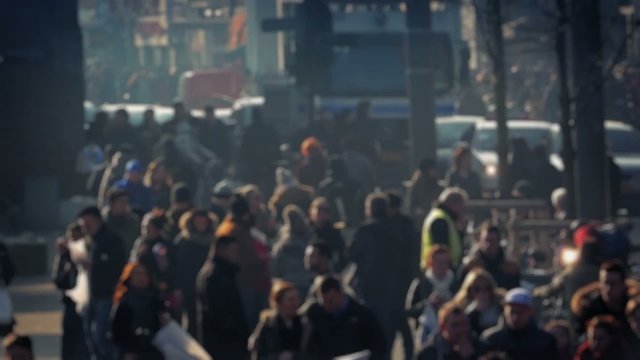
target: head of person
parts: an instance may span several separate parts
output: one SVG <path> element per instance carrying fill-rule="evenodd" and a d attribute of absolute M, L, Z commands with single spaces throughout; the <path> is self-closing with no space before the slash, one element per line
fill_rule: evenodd
<path fill-rule="evenodd" d="M 142 182 L 145 171 L 143 166 L 140 161 L 134 159 L 128 161 L 125 167 L 125 171 L 126 171 L 125 175 L 127 180 L 132 183 L 137 184 L 143 183 Z"/>
<path fill-rule="evenodd" d="M 331 222 L 331 207 L 330 203 L 328 199 L 324 197 L 318 197 L 312 201 L 309 211 L 309 215 L 311 222 L 317 226 L 322 226 L 327 224 Z"/>
<path fill-rule="evenodd" d="M 297 206 L 292 204 L 286 206 L 283 211 L 284 227 L 286 229 L 291 233 L 294 234 L 304 235 L 309 233 L 308 219 L 302 210 Z"/>
<path fill-rule="evenodd" d="M 211 234 L 212 237 L 218 222 L 214 215 L 206 210 L 202 209 L 194 209 L 182 215 L 180 219 L 180 229 L 186 233 L 202 235 Z"/>
<path fill-rule="evenodd" d="M 481 268 L 472 268 L 466 276 L 458 292 L 454 297 L 455 303 L 465 307 L 472 302 L 476 301 L 481 304 L 488 304 L 497 300 L 496 295 L 497 284 L 489 272 Z"/>
<path fill-rule="evenodd" d="M 552 192 L 551 197 L 551 201 L 554 211 L 556 215 L 565 215 L 567 208 L 567 192 L 566 188 L 557 188 Z"/>
<path fill-rule="evenodd" d="M 208 120 L 216 120 L 215 111 L 216 110 L 214 106 L 210 105 L 208 105 L 204 107 L 205 117 Z"/>
<path fill-rule="evenodd" d="M 146 109 L 143 114 L 143 125 L 147 126 L 154 125 L 155 125 L 155 113 L 153 109 Z"/>
<path fill-rule="evenodd" d="M 109 193 L 109 209 L 110 215 L 117 217 L 126 215 L 129 211 L 129 199 L 127 191 L 123 189 L 113 188 Z"/>
<path fill-rule="evenodd" d="M 336 277 L 328 276 L 321 280 L 320 285 L 318 290 L 320 302 L 325 311 L 330 314 L 334 314 L 343 309 L 347 300 L 347 296 L 340 281 Z"/>
<path fill-rule="evenodd" d="M 387 218 L 389 215 L 389 200 L 386 194 L 382 193 L 372 193 L 366 198 L 365 205 L 365 214 L 368 219 L 377 220 L 381 220 Z"/>
<path fill-rule="evenodd" d="M 470 336 L 471 329 L 468 317 L 465 313 L 465 309 L 451 302 L 450 302 L 443 305 L 438 312 L 438 324 L 440 333 L 445 340 L 451 344 L 455 344 Z"/>
<path fill-rule="evenodd" d="M 444 278 L 451 269 L 452 263 L 450 253 L 447 247 L 442 245 L 436 245 L 431 248 L 427 262 L 427 266 L 430 271 L 438 278 Z"/>
<path fill-rule="evenodd" d="M 95 126 L 98 130 L 102 130 L 103 129 L 108 125 L 109 119 L 109 114 L 105 111 L 102 110 L 95 113 L 93 122 L 91 125 L 92 129 Z"/>
<path fill-rule="evenodd" d="M 320 141 L 315 137 L 308 137 L 302 142 L 300 150 L 302 156 L 305 158 L 323 156 L 324 148 Z"/>
<path fill-rule="evenodd" d="M 182 102 L 177 102 L 173 104 L 174 116 L 175 120 L 186 120 L 188 114 L 186 108 Z"/>
<path fill-rule="evenodd" d="M 533 298 L 530 292 L 523 288 L 516 288 L 511 290 L 505 295 L 504 316 L 507 327 L 513 330 L 522 330 L 530 326 L 534 318 L 534 307 Z"/>
<path fill-rule="evenodd" d="M 571 347 L 574 341 L 575 337 L 572 325 L 568 321 L 564 320 L 554 320 L 545 325 L 545 331 L 553 336 L 556 340 L 556 344 L 558 349 L 567 349 Z"/>
<path fill-rule="evenodd" d="M 141 225 L 141 229 L 143 237 L 147 239 L 157 239 L 161 237 L 165 230 L 168 224 L 168 220 L 164 214 L 148 213 L 143 218 Z"/>
<path fill-rule="evenodd" d="M 495 258 L 501 250 L 501 236 L 499 228 L 491 222 L 487 221 L 482 224 L 477 235 L 477 245 L 479 250 L 484 254 L 490 258 Z"/>
<path fill-rule="evenodd" d="M 419 172 L 424 176 L 426 176 L 431 179 L 439 179 L 439 173 L 438 169 L 437 164 L 433 159 L 422 159 L 419 164 L 418 167 Z"/>
<path fill-rule="evenodd" d="M 595 317 L 588 322 L 587 329 L 587 339 L 592 352 L 600 354 L 604 353 L 614 342 L 618 334 L 619 326 L 617 321 L 612 315 L 603 315 Z"/>
<path fill-rule="evenodd" d="M 228 181 L 223 180 L 217 183 L 214 187 L 212 193 L 212 202 L 218 205 L 227 211 L 229 209 L 233 200 L 233 189 L 231 185 Z"/>
<path fill-rule="evenodd" d="M 187 186 L 183 183 L 177 183 L 172 187 L 171 194 L 171 204 L 172 208 L 178 211 L 188 211 L 192 206 L 192 196 L 191 192 Z"/>
<path fill-rule="evenodd" d="M 146 187 L 153 188 L 165 186 L 170 187 L 174 184 L 166 164 L 163 159 L 157 159 L 148 164 L 143 182 Z"/>
<path fill-rule="evenodd" d="M 33 347 L 30 337 L 22 335 L 18 335 L 13 333 L 5 337 L 3 341 L 3 347 L 6 360 L 34 360 Z"/>
<path fill-rule="evenodd" d="M 626 311 L 627 320 L 636 335 L 636 337 L 640 338 L 640 296 L 636 296 L 627 302 Z"/>
<path fill-rule="evenodd" d="M 239 249 L 237 240 L 235 237 L 227 236 L 222 236 L 215 239 L 212 247 L 213 255 L 217 258 L 222 259 L 232 264 L 239 265 Z"/>
<path fill-rule="evenodd" d="M 625 301 L 627 296 L 626 273 L 624 265 L 618 261 L 608 261 L 601 264 L 599 275 L 599 281 L 600 293 L 606 304 L 619 304 Z"/>
<path fill-rule="evenodd" d="M 114 126 L 120 127 L 124 127 L 129 125 L 129 113 L 124 109 L 118 109 L 115 113 L 113 118 L 113 122 Z"/>
<path fill-rule="evenodd" d="M 401 194 L 397 191 L 393 190 L 390 190 L 385 192 L 387 196 L 388 200 L 388 203 L 389 207 L 388 208 L 390 217 L 391 216 L 396 216 L 400 214 L 401 213 L 402 203 L 402 198 Z"/>
<path fill-rule="evenodd" d="M 458 170 L 471 171 L 471 152 L 468 146 L 459 146 L 454 150 L 453 159 L 453 165 L 454 169 Z"/>
<path fill-rule="evenodd" d="M 254 215 L 260 214 L 264 206 L 263 201 L 263 196 L 261 190 L 255 185 L 252 184 L 243 186 L 239 189 L 239 193 L 248 201 L 251 213 Z"/>
<path fill-rule="evenodd" d="M 78 215 L 78 223 L 81 225 L 85 232 L 91 236 L 95 236 L 99 232 L 103 225 L 102 215 L 99 209 L 95 206 L 91 206 L 83 209 Z"/>
<path fill-rule="evenodd" d="M 463 189 L 452 187 L 444 190 L 440 195 L 438 199 L 439 203 L 444 206 L 449 210 L 456 216 L 461 217 L 465 214 L 468 200 L 468 195 Z"/>
<path fill-rule="evenodd" d="M 277 279 L 273 282 L 269 298 L 271 309 L 275 311 L 280 317 L 287 319 L 291 319 L 295 317 L 301 304 L 300 295 L 296 287 L 292 283 Z"/>
<path fill-rule="evenodd" d="M 511 162 L 516 161 L 526 161 L 529 154 L 529 147 L 526 140 L 522 137 L 515 137 L 511 142 L 511 149 L 510 158 Z"/>
<path fill-rule="evenodd" d="M 331 261 L 333 256 L 333 252 L 331 247 L 324 243 L 319 242 L 315 242 L 308 245 L 305 250 L 304 263 L 306 271 L 310 271 L 316 274 L 325 274 L 330 271 Z"/>
<path fill-rule="evenodd" d="M 150 290 L 155 289 L 155 284 L 149 271 L 144 265 L 138 262 L 129 262 L 124 268 L 116 286 L 113 301 L 116 304 L 120 302 L 127 292 L 131 291 Z"/>
<path fill-rule="evenodd" d="M 233 220 L 241 226 L 249 228 L 255 225 L 256 217 L 251 211 L 249 203 L 246 198 L 239 194 L 235 194 L 233 198 L 230 209 Z"/>

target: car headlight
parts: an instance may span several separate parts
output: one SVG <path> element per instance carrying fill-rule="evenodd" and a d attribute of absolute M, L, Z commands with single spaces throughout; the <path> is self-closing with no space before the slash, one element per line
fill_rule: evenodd
<path fill-rule="evenodd" d="M 491 165 L 487 165 L 484 167 L 484 171 L 486 176 L 490 176 L 492 177 L 497 175 L 498 173 L 498 169 L 497 165 L 489 164 Z"/>

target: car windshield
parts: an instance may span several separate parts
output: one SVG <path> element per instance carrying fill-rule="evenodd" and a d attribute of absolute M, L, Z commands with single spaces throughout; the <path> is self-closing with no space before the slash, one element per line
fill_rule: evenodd
<path fill-rule="evenodd" d="M 461 138 L 474 124 L 470 122 L 437 122 L 437 148 L 452 148 Z"/>
<path fill-rule="evenodd" d="M 640 133 L 637 131 L 629 129 L 607 129 L 606 133 L 609 151 L 610 151 L 614 154 L 640 154 Z"/>
<path fill-rule="evenodd" d="M 529 148 L 531 148 L 541 144 L 548 145 L 551 141 L 551 133 L 549 129 L 536 127 L 532 128 L 520 127 L 516 128 L 512 127 L 509 130 L 509 136 L 510 140 L 520 137 L 526 141 Z M 476 150 L 483 151 L 496 151 L 497 147 L 497 129 L 494 127 L 485 127 L 478 129 L 474 137 L 473 146 Z"/>

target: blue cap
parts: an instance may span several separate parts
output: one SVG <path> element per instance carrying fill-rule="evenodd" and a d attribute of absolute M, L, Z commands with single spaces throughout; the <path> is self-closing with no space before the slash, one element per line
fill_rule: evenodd
<path fill-rule="evenodd" d="M 527 289 L 521 288 L 515 288 L 509 291 L 508 291 L 505 297 L 505 303 L 508 304 L 524 305 L 529 306 L 533 306 L 533 298 L 531 294 Z"/>
<path fill-rule="evenodd" d="M 131 160 L 129 161 L 128 161 L 125 168 L 127 173 L 128 172 L 133 172 L 144 173 L 144 168 L 140 162 L 141 161 L 135 160 Z"/>

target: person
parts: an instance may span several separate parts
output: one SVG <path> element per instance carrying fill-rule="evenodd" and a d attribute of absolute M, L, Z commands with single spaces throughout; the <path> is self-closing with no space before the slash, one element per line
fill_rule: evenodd
<path fill-rule="evenodd" d="M 151 108 L 144 110 L 142 124 L 136 129 L 138 142 L 136 144 L 136 151 L 140 159 L 144 163 L 149 163 L 152 159 L 152 151 L 157 142 L 160 138 L 161 132 L 161 128 L 155 117 L 155 111 Z"/>
<path fill-rule="evenodd" d="M 252 121 L 251 125 L 247 127 L 241 140 L 240 164 L 244 165 L 245 178 L 250 182 L 255 183 L 266 178 L 269 174 L 273 174 L 273 170 L 276 162 L 280 154 L 279 149 L 280 142 L 277 134 L 274 128 L 263 120 L 262 110 L 255 106 L 252 110 Z"/>
<path fill-rule="evenodd" d="M 135 212 L 140 214 L 144 214 L 150 211 L 153 206 L 153 195 L 150 189 L 144 185 L 143 178 L 145 170 L 141 163 L 137 160 L 134 159 L 127 162 L 125 169 L 125 174 L 122 180 L 117 181 L 113 186 L 113 188 L 126 190 L 129 198 L 130 205 Z"/>
<path fill-rule="evenodd" d="M 432 246 L 438 244 L 447 246 L 451 254 L 453 267 L 456 268 L 461 264 L 463 257 L 463 250 L 464 222 L 465 210 L 468 197 L 465 191 L 459 188 L 449 188 L 440 193 L 438 204 L 433 208 L 425 219 L 422 228 L 421 253 L 421 259 L 420 263 L 422 268 L 426 268 L 426 260 Z"/>
<path fill-rule="evenodd" d="M 76 310 L 76 304 L 65 292 L 72 289 L 76 286 L 76 280 L 78 272 L 77 266 L 73 262 L 68 247 L 68 243 L 81 240 L 84 236 L 81 226 L 76 222 L 68 225 L 64 236 L 58 239 L 56 243 L 57 253 L 54 259 L 53 266 L 53 280 L 55 285 L 62 293 L 62 302 L 64 306 L 63 310 L 62 321 L 61 360 L 84 360 L 89 357 L 84 338 L 82 319 Z"/>
<path fill-rule="evenodd" d="M 251 213 L 249 202 L 240 195 L 235 195 L 231 207 L 231 214 L 225 218 L 216 231 L 216 237 L 229 236 L 237 240 L 239 250 L 238 259 L 240 270 L 238 274 L 238 284 L 241 292 L 247 319 L 252 328 L 257 324 L 260 313 L 266 306 L 269 291 L 271 287 L 269 265 L 269 254 L 264 243 L 252 234 L 252 229 L 255 223 L 255 215 Z"/>
<path fill-rule="evenodd" d="M 22 335 L 12 334 L 3 339 L 3 347 L 4 355 L 6 360 L 36 360 L 33 352 L 33 345 L 30 337 Z"/>
<path fill-rule="evenodd" d="M 575 337 L 572 325 L 566 320 L 553 320 L 546 325 L 545 326 L 545 331 L 552 335 L 556 339 L 556 343 L 558 354 L 557 360 L 572 360 L 576 350 L 574 345 Z"/>
<path fill-rule="evenodd" d="M 364 188 L 357 182 L 349 177 L 347 168 L 343 160 L 339 157 L 335 157 L 330 160 L 328 176 L 319 184 L 318 195 L 326 198 L 331 202 L 332 212 L 339 217 L 335 220 L 342 221 L 348 227 L 352 227 L 359 226 L 363 220 L 362 212 L 365 196 Z"/>
<path fill-rule="evenodd" d="M 374 190 L 376 183 L 376 175 L 374 165 L 372 160 L 358 149 L 355 139 L 351 138 L 347 138 L 342 141 L 342 158 L 346 166 L 349 170 L 350 177 L 362 185 L 366 192 L 371 192 Z"/>
<path fill-rule="evenodd" d="M 284 208 L 288 205 L 295 205 L 302 209 L 308 209 L 314 197 L 314 189 L 308 186 L 300 184 L 291 172 L 291 171 L 283 167 L 278 167 L 276 170 L 276 182 L 277 186 L 272 196 L 269 201 L 269 208 L 274 213 L 277 220 L 281 222 Z"/>
<path fill-rule="evenodd" d="M 487 351 L 504 351 L 511 359 L 526 360 L 556 359 L 558 354 L 555 337 L 538 328 L 535 322 L 533 298 L 528 290 L 521 288 L 516 288 L 509 291 L 505 296 L 504 321 L 494 327 L 487 330 L 482 334 L 481 339 Z"/>
<path fill-rule="evenodd" d="M 101 207 L 106 206 L 108 201 L 108 195 L 115 182 L 122 178 L 125 172 L 126 163 L 131 159 L 131 154 L 128 152 L 129 148 L 125 149 L 121 149 L 114 154 L 110 163 L 105 170 L 101 179 L 98 194 L 98 206 Z"/>
<path fill-rule="evenodd" d="M 285 225 L 279 230 L 278 239 L 273 248 L 271 255 L 271 273 L 273 278 L 278 278 L 293 283 L 300 293 L 306 293 L 313 278 L 313 274 L 305 269 L 304 264 L 304 256 L 306 248 L 310 241 L 312 232 L 308 224 L 308 220 L 303 211 L 294 205 L 288 205 L 284 211 Z"/>
<path fill-rule="evenodd" d="M 140 234 L 140 218 L 129 208 L 129 197 L 126 190 L 114 188 L 109 195 L 109 205 L 102 210 L 103 218 L 106 225 L 119 236 L 123 243 L 125 254 L 130 254 L 135 241 Z"/>
<path fill-rule="evenodd" d="M 599 277 L 599 281 L 586 286 L 577 291 L 573 296 L 571 303 L 571 310 L 577 325 L 577 331 L 579 335 L 585 334 L 586 326 L 588 321 L 594 317 L 600 315 L 612 315 L 619 322 L 621 331 L 626 340 L 632 338 L 633 334 L 629 324 L 626 320 L 626 306 L 628 301 L 634 294 L 638 292 L 638 284 L 631 280 L 627 281 L 626 270 L 620 262 L 616 261 L 606 261 L 600 266 Z"/>
<path fill-rule="evenodd" d="M 173 105 L 173 110 L 174 114 L 171 120 L 163 124 L 161 128 L 163 134 L 172 136 L 176 135 L 178 125 L 184 121 L 190 121 L 190 115 L 183 103 L 179 102 L 175 102 Z"/>
<path fill-rule="evenodd" d="M 508 162 L 507 169 L 509 189 L 513 189 L 518 182 L 523 180 L 531 183 L 532 172 L 531 171 L 531 161 L 532 159 L 530 150 L 526 140 L 522 137 L 516 137 L 511 140 L 511 150 L 508 157 Z"/>
<path fill-rule="evenodd" d="M 329 246 L 333 255 L 331 261 L 333 266 L 336 271 L 340 271 L 344 269 L 348 262 L 346 251 L 346 243 L 340 231 L 331 220 L 331 206 L 329 200 L 323 197 L 320 197 L 313 200 L 309 209 L 309 218 L 316 237 L 317 241 L 322 242 Z"/>
<path fill-rule="evenodd" d="M 100 193 L 100 188 L 101 182 L 107 168 L 109 168 L 114 156 L 116 152 L 115 148 L 109 144 L 104 147 L 103 151 L 104 155 L 104 163 L 94 168 L 89 176 L 87 180 L 86 187 L 87 193 L 92 196 L 98 197 Z"/>
<path fill-rule="evenodd" d="M 107 129 L 109 125 L 109 114 L 105 111 L 101 110 L 96 112 L 93 118 L 93 122 L 90 123 L 86 134 L 87 139 L 94 142 L 102 147 L 108 146 L 109 142 L 107 138 Z"/>
<path fill-rule="evenodd" d="M 459 274 L 458 278 L 461 283 L 471 269 L 478 267 L 482 268 L 488 271 L 495 281 L 498 287 L 508 290 L 520 286 L 520 272 L 519 265 L 511 260 L 507 259 L 505 247 L 501 243 L 501 233 L 498 227 L 489 221 L 482 223 L 476 237 L 477 241 L 467 257 L 464 258 L 463 263 L 459 270 Z"/>
<path fill-rule="evenodd" d="M 183 304 L 183 313 L 187 319 L 187 324 L 186 328 L 191 335 L 197 337 L 196 300 L 196 285 L 195 280 L 206 259 L 211 243 L 214 239 L 214 232 L 218 224 L 218 220 L 210 213 L 202 209 L 195 209 L 186 213 L 181 217 L 180 222 L 181 233 L 176 237 L 175 242 L 177 254 L 178 271 L 176 277 L 178 283 L 182 294 Z"/>
<path fill-rule="evenodd" d="M 180 220 L 184 214 L 190 211 L 193 207 L 192 194 L 189 188 L 183 183 L 177 183 L 172 187 L 171 191 L 170 206 L 167 212 L 168 223 L 166 233 L 167 231 L 167 238 L 174 239 L 181 232 L 180 224 Z"/>
<path fill-rule="evenodd" d="M 366 350 L 371 352 L 370 360 L 382 360 L 388 358 L 386 338 L 376 317 L 370 309 L 345 293 L 340 280 L 330 276 L 323 279 L 319 285 L 318 296 L 321 302 L 312 304 L 301 311 L 308 319 L 312 330 L 306 352 L 308 356 L 322 360 L 328 360 L 343 355 L 351 354 Z"/>
<path fill-rule="evenodd" d="M 475 334 L 479 335 L 485 330 L 497 324 L 503 309 L 501 303 L 504 292 L 497 288 L 495 281 L 487 271 L 481 268 L 474 268 L 466 276 L 459 290 L 454 296 L 452 300 L 455 304 L 464 308 L 466 313 L 470 318 L 472 330 Z"/>
<path fill-rule="evenodd" d="M 165 210 L 169 209 L 170 203 L 171 191 L 173 184 L 173 180 L 171 175 L 165 162 L 162 158 L 159 158 L 149 163 L 143 181 L 144 185 L 151 190 L 153 198 L 153 208 Z"/>
<path fill-rule="evenodd" d="M 407 185 L 406 206 L 410 215 L 416 223 L 423 221 L 429 211 L 441 193 L 443 189 L 439 182 L 438 168 L 436 162 L 431 159 L 422 159 L 418 167 L 413 174 Z"/>
<path fill-rule="evenodd" d="M 242 360 L 248 358 L 248 340 L 250 333 L 249 323 L 246 318 L 243 299 L 236 278 L 239 271 L 240 247 L 237 239 L 229 236 L 219 236 L 212 245 L 209 257 L 199 274 L 197 278 L 198 299 L 199 303 L 198 310 L 199 328 L 201 332 L 200 340 L 206 351 L 216 360 Z"/>
<path fill-rule="evenodd" d="M 249 350 L 252 354 L 252 359 L 296 359 L 302 354 L 306 347 L 311 329 L 307 321 L 300 316 L 297 312 L 300 305 L 300 295 L 295 285 L 284 281 L 274 281 L 270 296 L 270 309 L 262 313 L 260 322 L 249 340 Z"/>
<path fill-rule="evenodd" d="M 111 325 L 111 335 L 114 343 L 117 347 L 121 358 L 126 359 L 163 359 L 162 353 L 152 345 L 152 339 L 161 327 L 160 320 L 164 311 L 163 305 L 158 296 L 156 284 L 149 271 L 145 266 L 136 262 L 126 264 L 121 275 L 114 295 Z"/>
<path fill-rule="evenodd" d="M 619 331 L 619 326 L 615 318 L 610 315 L 599 315 L 590 320 L 587 327 L 587 340 L 582 343 L 578 348 L 575 355 L 574 360 L 583 360 L 616 359 L 625 360 L 630 359 L 626 345 L 621 341 Z"/>
<path fill-rule="evenodd" d="M 99 360 L 111 360 L 113 352 L 112 346 L 107 336 L 109 324 L 109 319 L 115 287 L 118 281 L 121 272 L 126 262 L 126 257 L 122 239 L 104 224 L 100 211 L 97 207 L 87 207 L 78 214 L 78 222 L 83 227 L 83 231 L 90 236 L 89 249 L 89 258 L 83 260 L 82 266 L 88 271 L 89 285 L 89 305 L 88 312 L 85 318 L 85 328 L 89 349 L 93 356 Z"/>
<path fill-rule="evenodd" d="M 418 345 L 426 342 L 431 334 L 437 327 L 437 313 L 441 306 L 452 299 L 456 289 L 456 282 L 455 275 L 451 269 L 451 261 L 448 249 L 441 245 L 437 245 L 432 248 L 427 267 L 424 273 L 414 279 L 409 287 L 405 304 L 405 312 L 408 318 L 416 322 L 417 328 L 416 338 Z"/>
<path fill-rule="evenodd" d="M 469 198 L 476 199 L 481 198 L 481 189 L 480 178 L 477 172 L 473 170 L 471 162 L 472 158 L 472 153 L 468 146 L 459 146 L 454 151 L 452 167 L 448 171 L 445 176 L 445 186 L 450 188 L 455 187 L 462 189 L 467 193 Z"/>
<path fill-rule="evenodd" d="M 568 196 L 566 188 L 561 187 L 555 189 L 551 194 L 551 202 L 554 212 L 554 216 L 553 214 L 554 219 L 559 220 L 567 220 L 567 206 Z"/>
<path fill-rule="evenodd" d="M 205 116 L 203 125 L 199 133 L 200 137 L 200 141 L 207 149 L 213 153 L 224 162 L 227 163 L 231 160 L 232 148 L 231 139 L 227 127 L 221 120 L 216 117 L 215 112 L 216 109 L 210 105 L 204 107 Z"/>
<path fill-rule="evenodd" d="M 309 137 L 301 143 L 300 152 L 302 158 L 296 168 L 296 177 L 301 184 L 316 189 L 325 176 L 327 171 L 327 159 L 325 153 L 324 147 L 316 137 Z"/>
<path fill-rule="evenodd" d="M 307 293 L 306 301 L 317 301 L 316 295 L 317 293 L 318 279 L 323 279 L 324 277 L 333 275 L 331 263 L 332 261 L 332 249 L 326 244 L 322 242 L 313 242 L 306 246 L 304 260 L 305 270 L 314 274 L 314 279 Z"/>
<path fill-rule="evenodd" d="M 396 225 L 389 218 L 389 212 L 388 197 L 383 193 L 372 193 L 366 200 L 365 210 L 367 222 L 357 229 L 349 254 L 356 267 L 355 278 L 357 282 L 358 294 L 372 310 L 383 328 L 387 346 L 391 345 L 404 320 L 404 302 L 408 286 L 405 280 L 412 277 L 411 266 L 407 260 L 411 258 L 410 250 L 401 245 L 403 233 L 399 232 Z"/>
<path fill-rule="evenodd" d="M 216 215 L 216 216 L 221 222 L 226 217 L 229 212 L 230 207 L 233 199 L 233 189 L 231 183 L 225 180 L 222 180 L 215 185 L 212 191 L 209 210 Z"/>
<path fill-rule="evenodd" d="M 258 237 L 263 237 L 264 242 L 274 237 L 276 233 L 276 222 L 273 215 L 264 202 L 262 192 L 256 185 L 243 185 L 238 191 L 240 195 L 244 197 L 249 203 L 251 213 L 255 218 L 255 222 L 254 229 L 259 231 L 261 233 Z"/>
<path fill-rule="evenodd" d="M 134 146 L 137 142 L 135 130 L 130 123 L 128 112 L 124 109 L 118 109 L 113 116 L 112 122 L 106 129 L 106 136 L 107 142 L 117 147 L 124 145 Z"/>
<path fill-rule="evenodd" d="M 438 322 L 439 330 L 435 333 L 423 347 L 416 356 L 416 360 L 430 360 L 434 359 L 445 360 L 468 360 L 477 359 L 482 353 L 482 347 L 479 341 L 472 336 L 468 318 L 463 309 L 457 306 L 453 303 L 446 303 L 440 310 L 438 314 Z"/>
<path fill-rule="evenodd" d="M 534 147 L 531 156 L 531 179 L 533 187 L 533 197 L 549 200 L 554 190 L 562 185 L 562 175 L 550 162 L 547 147 L 543 144 L 539 144 Z"/>

